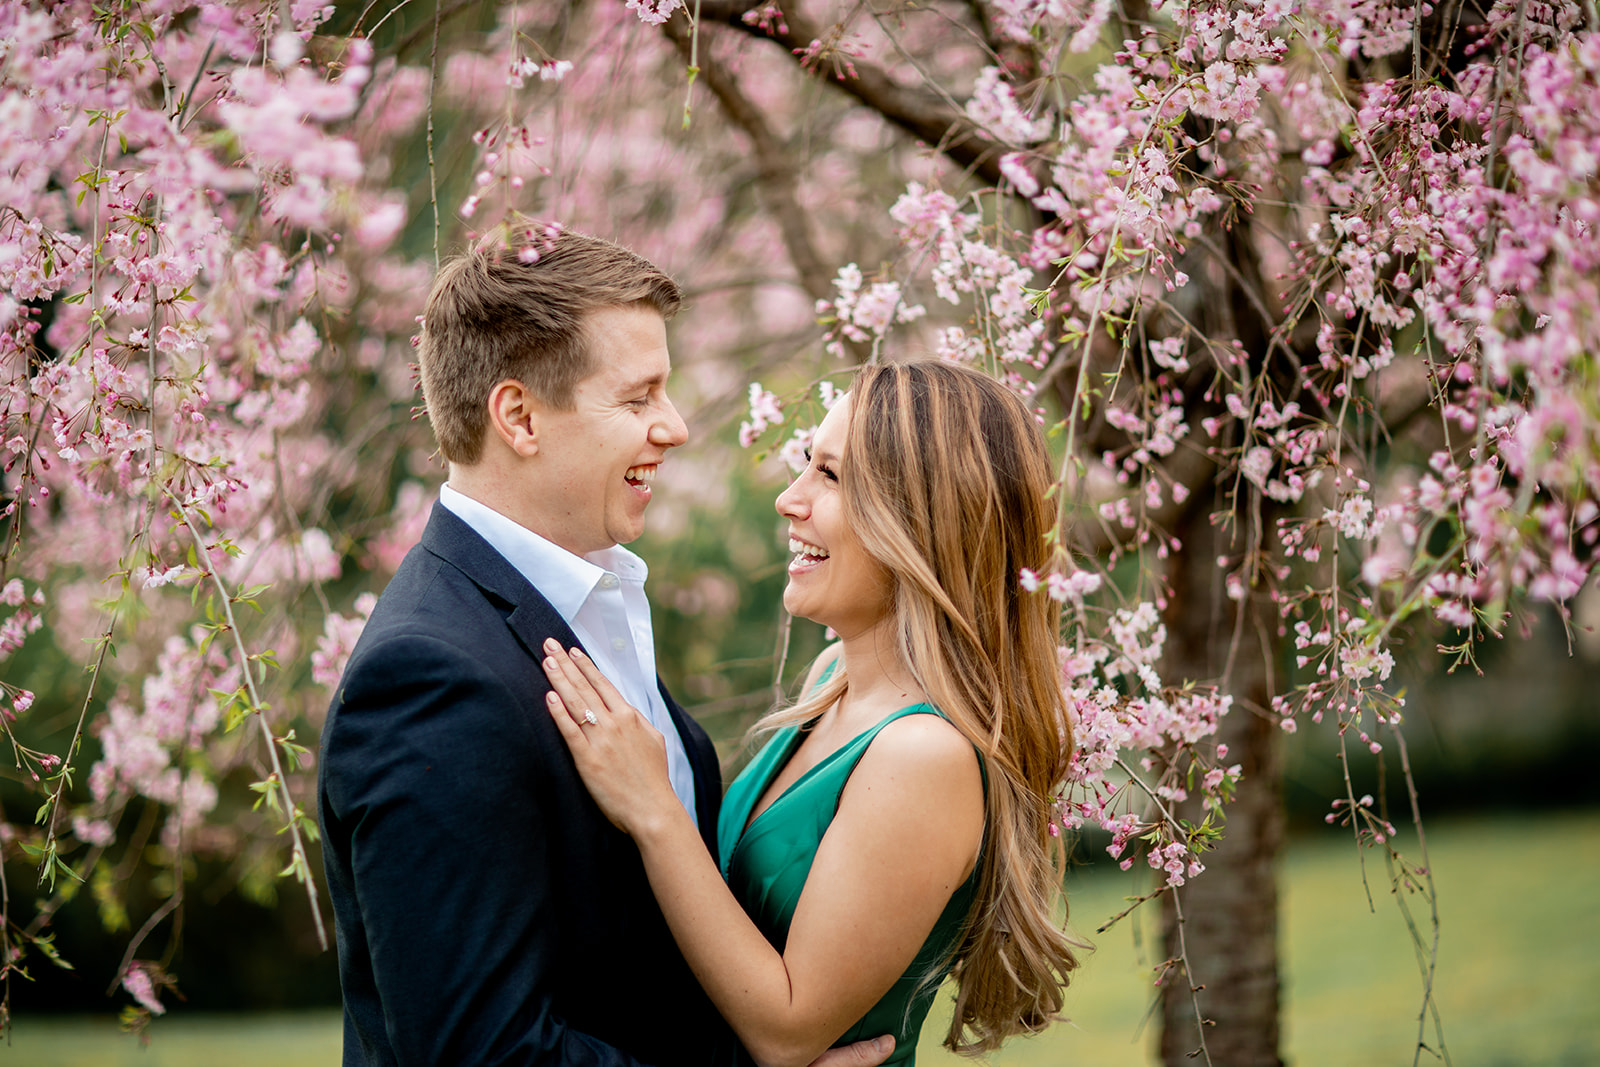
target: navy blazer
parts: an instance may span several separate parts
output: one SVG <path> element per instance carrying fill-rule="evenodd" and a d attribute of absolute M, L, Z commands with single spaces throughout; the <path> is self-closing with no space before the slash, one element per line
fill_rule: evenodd
<path fill-rule="evenodd" d="M 698 1067 L 732 1062 L 737 1046 L 680 955 L 650 890 L 636 846 L 595 807 L 545 706 L 548 682 L 539 664 L 546 637 L 576 645 L 571 629 L 541 594 L 466 523 L 436 503 L 420 544 L 411 550 L 380 599 L 347 665 L 323 731 L 318 794 L 326 878 L 334 912 L 344 1010 L 344 1064 L 548 1064 Z M 714 856 L 721 783 L 716 755 L 706 733 L 662 690 L 693 767 L 700 830 Z"/>

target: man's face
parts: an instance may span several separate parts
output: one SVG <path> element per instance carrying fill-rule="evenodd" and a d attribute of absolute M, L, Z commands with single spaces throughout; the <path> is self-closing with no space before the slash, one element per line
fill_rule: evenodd
<path fill-rule="evenodd" d="M 642 305 L 601 309 L 587 315 L 585 331 L 593 372 L 575 386 L 572 411 L 544 410 L 539 421 L 539 456 L 554 496 L 540 503 L 548 527 L 537 532 L 577 555 L 635 540 L 641 533 L 657 465 L 668 450 L 687 440 L 687 427 L 666 394 L 670 366 L 664 320 L 653 308 Z"/>

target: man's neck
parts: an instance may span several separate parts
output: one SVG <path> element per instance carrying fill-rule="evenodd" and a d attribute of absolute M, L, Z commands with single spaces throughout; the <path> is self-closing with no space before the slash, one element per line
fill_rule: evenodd
<path fill-rule="evenodd" d="M 577 551 L 557 536 L 556 526 L 527 498 L 527 494 L 515 489 L 525 481 L 515 472 L 495 469 L 487 462 L 470 465 L 452 463 L 446 483 L 452 490 L 484 506 L 551 543 L 581 558 L 585 553 Z"/>

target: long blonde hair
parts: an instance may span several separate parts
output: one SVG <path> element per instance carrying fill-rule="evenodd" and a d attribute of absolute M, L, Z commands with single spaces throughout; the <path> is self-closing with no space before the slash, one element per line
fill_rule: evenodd
<path fill-rule="evenodd" d="M 870 554 L 890 574 L 899 652 L 930 700 L 979 749 L 987 772 L 985 843 L 977 898 L 952 964 L 958 994 L 946 1046 L 969 1055 L 990 1051 L 1011 1035 L 1036 1031 L 1059 1016 L 1069 972 L 1077 966 L 1073 942 L 1056 921 L 1054 906 L 1061 893 L 1061 847 L 1049 832 L 1051 793 L 1064 778 L 1074 742 L 1058 678 L 1058 606 L 1045 595 L 1024 593 L 1018 582 L 1023 567 L 1042 573 L 1050 564 L 1049 462 L 1037 421 L 1015 394 L 984 373 L 945 362 L 911 362 L 866 366 L 854 380 L 841 475 L 844 517 Z M 794 706 L 770 713 L 754 728 L 759 731 L 813 718 L 842 697 L 850 684 L 842 664 L 828 680 Z"/>

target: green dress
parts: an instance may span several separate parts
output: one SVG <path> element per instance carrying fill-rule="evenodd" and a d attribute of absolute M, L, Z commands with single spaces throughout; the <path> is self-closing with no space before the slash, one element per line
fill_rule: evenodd
<path fill-rule="evenodd" d="M 796 749 L 801 733 L 796 725 L 779 730 L 731 785 L 722 804 L 718 837 L 724 876 L 733 892 L 767 939 L 781 952 L 786 944 L 789 927 L 820 843 L 837 810 L 844 786 L 875 736 L 889 722 L 913 714 L 940 714 L 933 706 L 925 703 L 902 708 L 832 753 L 792 784 L 752 822 L 748 815 Z M 913 1064 L 918 1034 L 965 924 L 977 889 L 978 867 L 954 893 L 915 959 L 880 1001 L 835 1043 L 836 1047 L 888 1033 L 895 1035 L 896 1047 L 887 1064 Z M 922 981 L 932 970 L 936 978 Z"/>

